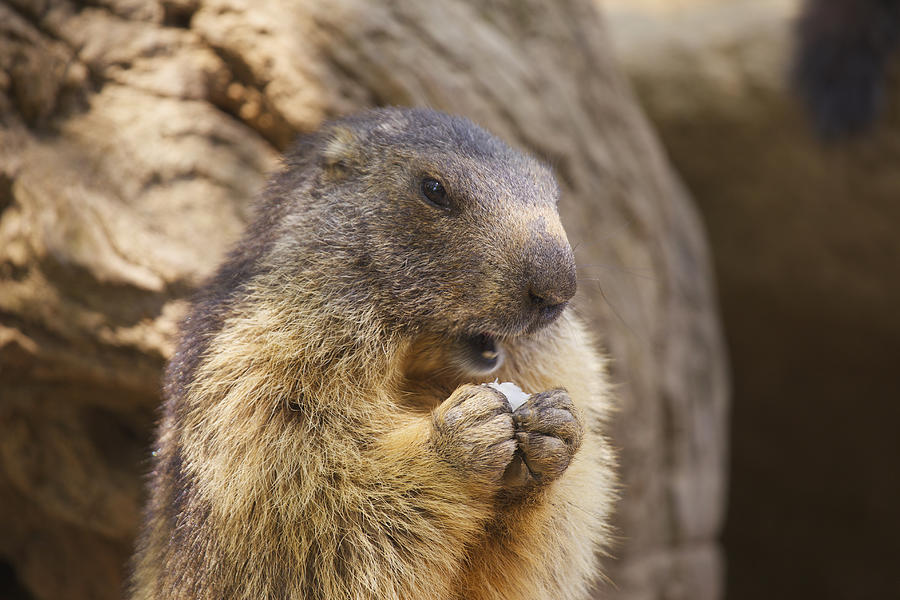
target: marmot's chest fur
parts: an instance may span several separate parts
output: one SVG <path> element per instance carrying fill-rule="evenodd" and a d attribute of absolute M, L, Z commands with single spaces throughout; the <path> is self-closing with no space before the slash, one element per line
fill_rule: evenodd
<path fill-rule="evenodd" d="M 134 599 L 455 599 L 584 598 L 596 574 L 595 553 L 604 545 L 612 492 L 612 455 L 600 433 L 609 400 L 602 364 L 582 326 L 566 307 L 576 288 L 574 259 L 556 211 L 558 189 L 550 170 L 464 120 L 428 110 L 377 110 L 331 123 L 298 143 L 262 196 L 257 219 L 211 281 L 198 294 L 169 367 L 145 523 L 135 563 Z M 502 393 L 482 383 L 496 379 L 515 382 L 532 395 L 514 411 Z"/>

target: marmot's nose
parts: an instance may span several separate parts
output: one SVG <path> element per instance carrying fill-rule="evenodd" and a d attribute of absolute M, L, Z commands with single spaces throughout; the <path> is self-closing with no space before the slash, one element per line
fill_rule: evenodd
<path fill-rule="evenodd" d="M 569 252 L 556 251 L 542 256 L 543 260 L 534 261 L 528 270 L 528 300 L 530 305 L 539 311 L 543 317 L 549 320 L 555 318 L 562 310 L 567 302 L 574 296 L 576 289 L 576 277 L 574 261 Z"/>
<path fill-rule="evenodd" d="M 535 291 L 532 287 L 529 291 L 529 299 L 532 305 L 540 309 L 551 309 L 567 302 L 571 295 L 561 295 L 554 291 Z"/>

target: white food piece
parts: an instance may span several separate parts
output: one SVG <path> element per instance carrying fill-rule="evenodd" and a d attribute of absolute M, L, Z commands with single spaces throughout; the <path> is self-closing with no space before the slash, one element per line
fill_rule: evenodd
<path fill-rule="evenodd" d="M 499 383 L 496 379 L 494 382 L 486 384 L 489 386 L 501 392 L 506 396 L 512 410 L 514 411 L 527 401 L 530 395 L 522 391 L 522 390 L 519 386 L 512 382 L 505 382 Z"/>

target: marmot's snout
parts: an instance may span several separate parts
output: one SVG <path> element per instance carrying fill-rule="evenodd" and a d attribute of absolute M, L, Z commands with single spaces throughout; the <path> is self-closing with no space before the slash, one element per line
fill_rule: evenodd
<path fill-rule="evenodd" d="M 529 300 L 534 306 L 543 310 L 553 309 L 566 303 L 575 294 L 575 287 L 574 270 L 571 270 L 571 278 L 568 273 L 541 273 L 533 279 L 529 286 L 528 291 Z"/>
<path fill-rule="evenodd" d="M 540 327 L 550 323 L 559 316 L 576 291 L 576 269 L 573 254 L 566 240 L 541 240 L 531 253 L 526 253 L 527 259 L 524 272 L 524 280 L 526 288 L 526 309 L 535 313 L 535 326 Z"/>
<path fill-rule="evenodd" d="M 561 315 L 576 290 L 576 271 L 573 253 L 564 235 L 552 236 L 545 231 L 528 240 L 524 248 L 519 247 L 514 255 L 522 260 L 511 263 L 515 284 L 502 286 L 505 304 L 498 304 L 503 310 L 496 313 L 496 318 L 507 319 L 505 333 L 514 337 L 524 333 L 532 333 L 548 325 Z M 454 363 L 465 373 L 472 375 L 485 375 L 493 372 L 503 363 L 505 354 L 503 336 L 496 334 L 505 330 L 489 324 L 485 330 L 475 330 L 454 340 L 451 349 Z"/>

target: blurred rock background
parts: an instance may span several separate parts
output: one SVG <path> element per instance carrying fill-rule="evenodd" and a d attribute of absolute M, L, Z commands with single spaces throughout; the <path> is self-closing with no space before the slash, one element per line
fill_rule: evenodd
<path fill-rule="evenodd" d="M 788 87 L 799 1 L 775 0 L 603 0 L 616 53 L 663 142 L 666 152 L 699 206 L 710 237 L 733 375 L 733 402 L 730 417 L 731 450 L 727 517 L 724 532 L 728 600 L 771 598 L 862 599 L 900 598 L 900 520 L 897 509 L 900 504 L 900 375 L 900 86 L 896 53 L 890 60 L 883 108 L 867 131 L 842 139 L 822 139 L 812 130 L 810 116 Z M 857 25 L 849 16 L 880 10 L 865 44 L 877 44 L 882 31 L 896 25 L 897 1 L 822 2 L 845 12 L 834 24 L 849 31 Z M 863 78 L 870 62 L 854 63 L 854 74 Z"/>
<path fill-rule="evenodd" d="M 408 3 L 300 0 L 0 0 L 0 598 L 39 599 L 119 599 L 142 503 L 141 483 L 159 394 L 159 379 L 189 293 L 210 271 L 247 221 L 251 199 L 291 139 L 331 117 L 378 104 L 425 105 L 463 114 L 553 164 L 563 189 L 561 211 L 579 262 L 580 308 L 609 352 L 622 403 L 613 433 L 621 454 L 623 489 L 616 523 L 620 540 L 602 569 L 614 585 L 598 583 L 598 598 L 710 600 L 721 596 L 722 558 L 717 541 L 724 508 L 727 371 L 706 243 L 700 221 L 612 57 L 605 29 L 594 1 L 449 0 Z"/>
<path fill-rule="evenodd" d="M 900 597 L 899 437 L 900 281 L 900 85 L 895 57 L 884 109 L 866 133 L 823 141 L 787 84 L 799 2 L 791 0 L 600 0 L 382 3 L 357 1 L 121 0 L 0 0 L 0 599 L 120 598 L 142 499 L 141 479 L 159 396 L 159 379 L 189 293 L 209 272 L 250 215 L 251 199 L 291 138 L 334 116 L 377 104 L 426 105 L 465 115 L 554 164 L 565 192 L 561 208 L 580 266 L 580 306 L 611 355 L 623 402 L 613 433 L 622 458 L 623 497 L 617 518 L 620 543 L 602 567 L 615 585 L 599 584 L 597 597 L 633 600 L 800 598 L 863 600 Z M 728 351 L 720 336 L 711 265 L 715 268 Z M 685 188 L 698 206 L 711 243 L 710 262 L 701 223 Z M 735 402 L 726 411 L 729 368 Z M 859 0 L 892 7 L 896 0 Z"/>

